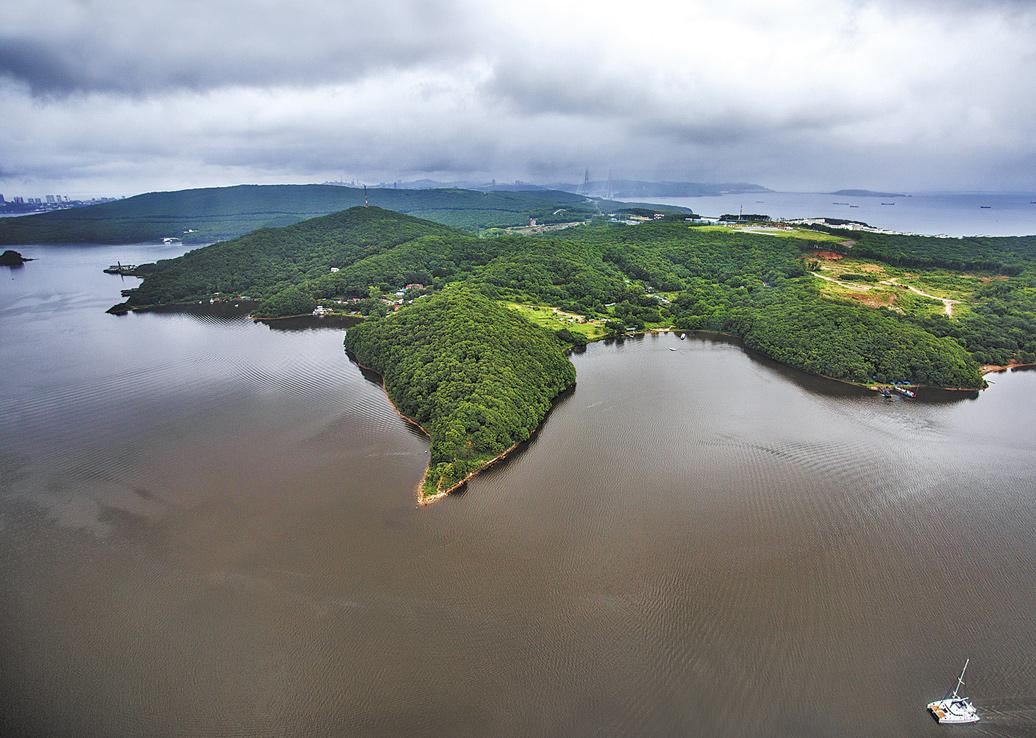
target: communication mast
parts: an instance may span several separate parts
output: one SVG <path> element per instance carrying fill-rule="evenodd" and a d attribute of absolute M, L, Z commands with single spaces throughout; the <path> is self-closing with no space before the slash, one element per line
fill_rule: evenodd
<path fill-rule="evenodd" d="M 583 194 L 589 194 L 590 190 L 590 176 L 588 168 L 585 170 L 583 186 L 582 190 Z"/>
<path fill-rule="evenodd" d="M 363 185 L 364 199 L 364 208 L 369 207 L 368 197 L 367 192 L 367 188 L 365 184 Z"/>

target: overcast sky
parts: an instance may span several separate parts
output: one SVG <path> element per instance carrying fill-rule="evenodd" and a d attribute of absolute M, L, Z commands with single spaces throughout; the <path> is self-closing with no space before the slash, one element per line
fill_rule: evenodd
<path fill-rule="evenodd" d="M 83 196 L 253 182 L 377 181 L 414 178 L 579 181 L 585 168 L 599 177 L 710 181 L 753 181 L 776 189 L 821 190 L 845 187 L 904 190 L 971 189 L 1036 191 L 1036 2 L 935 0 L 654 2 L 469 2 L 465 0 L 313 0 L 295 5 L 265 0 L 51 0 L 5 3 L 0 10 L 0 190 L 5 196 L 55 193 Z"/>

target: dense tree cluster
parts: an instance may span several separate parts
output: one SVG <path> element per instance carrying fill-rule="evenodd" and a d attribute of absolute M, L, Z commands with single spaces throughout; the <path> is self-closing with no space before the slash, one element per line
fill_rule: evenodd
<path fill-rule="evenodd" d="M 1036 260 L 1036 236 L 1012 237 L 986 237 L 946 238 L 923 236 L 882 234 L 866 232 L 852 235 L 856 242 L 851 251 L 854 256 L 871 258 L 897 266 L 942 267 L 959 271 L 982 271 L 1013 275 L 1019 274 Z"/>
<path fill-rule="evenodd" d="M 473 277 L 472 283 L 483 287 L 488 294 L 521 302 L 527 301 L 548 304 L 581 313 L 594 313 L 603 311 L 606 304 L 621 298 L 628 291 L 623 273 L 604 260 L 600 246 L 588 241 L 569 239 L 548 239 L 528 238 L 515 243 L 504 253 L 490 262 Z"/>
<path fill-rule="evenodd" d="M 327 273 L 306 286 L 315 297 L 358 296 L 368 294 L 370 286 L 375 286 L 384 291 L 408 284 L 439 286 L 446 282 L 461 279 L 470 274 L 475 267 L 483 265 L 513 247 L 515 238 L 479 239 L 455 233 L 442 235 L 426 236 L 405 242 L 379 253 L 359 260 L 335 273 Z"/>
<path fill-rule="evenodd" d="M 2 254 L 0 254 L 0 266 L 21 266 L 26 260 L 19 252 L 12 250 L 4 250 Z"/>
<path fill-rule="evenodd" d="M 800 278 L 757 296 L 746 310 L 735 312 L 724 327 L 742 338 L 747 346 L 781 362 L 817 374 L 862 383 L 873 380 L 880 382 L 907 381 L 936 387 L 978 387 L 981 383 L 978 364 L 955 340 L 938 337 L 887 312 L 832 302 L 819 297 L 813 284 Z"/>
<path fill-rule="evenodd" d="M 255 313 L 259 315 L 266 316 L 297 316 L 311 313 L 317 306 L 316 300 L 309 294 L 297 286 L 290 286 L 261 301 Z"/>
<path fill-rule="evenodd" d="M 993 280 L 979 288 L 974 296 L 975 306 L 952 321 L 942 315 L 929 317 L 919 321 L 920 326 L 935 335 L 953 337 L 979 361 L 986 364 L 1003 365 L 1013 362 L 1036 363 L 1036 266 L 1029 266 L 1020 276 L 1009 281 Z"/>
<path fill-rule="evenodd" d="M 192 251 L 179 258 L 159 261 L 140 287 L 129 298 L 130 305 L 141 306 L 197 300 L 216 294 L 245 294 L 253 298 L 266 298 L 289 286 L 300 286 L 305 282 L 330 273 L 331 267 L 353 263 L 362 258 L 385 251 L 401 243 L 432 234 L 455 236 L 459 235 L 445 226 L 412 218 L 378 208 L 359 207 L 278 229 L 261 229 L 245 236 Z"/>
<path fill-rule="evenodd" d="M 383 375 L 386 390 L 403 413 L 419 422 L 431 437 L 430 462 L 422 493 L 431 495 L 449 488 L 513 445 L 528 439 L 549 409 L 554 396 L 575 382 L 575 369 L 564 354 L 562 342 L 547 331 L 465 285 L 452 286 L 395 314 L 365 322 L 347 331 L 345 344 L 360 362 Z"/>
<path fill-rule="evenodd" d="M 655 288 L 678 293 L 668 307 L 644 300 L 620 302 L 613 307 L 613 316 L 627 328 L 637 329 L 648 323 L 669 322 L 681 329 L 707 329 L 732 333 L 743 338 L 748 346 L 783 362 L 817 374 L 857 382 L 900 380 L 940 386 L 973 387 L 981 384 L 977 362 L 957 343 L 940 339 L 890 312 L 825 301 L 805 273 L 803 250 L 809 241 L 769 237 L 761 234 L 708 232 L 668 223 L 582 233 L 578 237 L 614 244 L 604 248 L 604 257 L 621 268 L 628 277 Z"/>

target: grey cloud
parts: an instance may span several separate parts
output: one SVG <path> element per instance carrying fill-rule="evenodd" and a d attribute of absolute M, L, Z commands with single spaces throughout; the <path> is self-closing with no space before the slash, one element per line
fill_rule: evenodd
<path fill-rule="evenodd" d="M 118 192 L 250 181 L 314 181 L 346 175 L 373 180 L 420 176 L 459 179 L 487 176 L 555 181 L 579 178 L 584 167 L 632 178 L 752 180 L 774 187 L 820 188 L 862 181 L 883 188 L 1036 186 L 1032 163 L 1036 128 L 1036 11 L 1031 3 L 910 3 L 803 0 L 778 12 L 764 0 L 730 0 L 722 5 L 646 0 L 633 16 L 622 0 L 601 0 L 587 9 L 545 0 L 477 5 L 470 1 L 311 2 L 298 11 L 273 2 L 143 3 L 98 0 L 50 4 L 47 15 L 21 4 L 6 10 L 0 26 L 1 192 L 13 181 L 64 182 L 70 191 Z"/>
<path fill-rule="evenodd" d="M 469 54 L 478 37 L 474 9 L 464 0 L 436 0 L 435 4 L 412 0 L 312 2 L 296 7 L 289 3 L 255 2 L 250 0 L 129 2 L 104 0 L 82 3 L 67 0 L 47 3 L 46 11 L 6 12 L 0 31 L 0 74 L 24 83 L 36 94 L 112 91 L 130 93 L 159 92 L 170 88 L 207 89 L 233 85 L 310 84 L 354 79 L 378 69 L 408 67 L 424 63 L 445 64 Z"/>

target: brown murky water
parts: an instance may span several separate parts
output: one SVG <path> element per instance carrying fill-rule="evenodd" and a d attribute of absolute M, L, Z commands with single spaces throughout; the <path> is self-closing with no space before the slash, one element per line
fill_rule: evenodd
<path fill-rule="evenodd" d="M 341 330 L 305 324 L 253 325 L 236 311 L 106 316 L 102 311 L 118 299 L 120 279 L 99 273 L 105 264 L 175 253 L 155 247 L 24 248 L 40 259 L 0 280 L 0 733 L 53 735 L 632 734 L 791 735 L 940 735 L 923 706 L 950 687 L 966 656 L 972 658 L 968 689 L 985 720 L 954 735 L 1036 735 L 1036 372 L 1001 374 L 979 400 L 892 402 L 785 370 L 722 341 L 663 336 L 592 348 L 574 358 L 580 381 L 525 451 L 436 507 L 416 509 L 413 490 L 424 466 L 426 443 L 396 416 L 378 388 L 342 353 Z"/>

